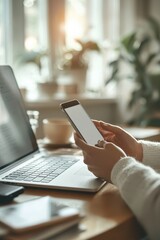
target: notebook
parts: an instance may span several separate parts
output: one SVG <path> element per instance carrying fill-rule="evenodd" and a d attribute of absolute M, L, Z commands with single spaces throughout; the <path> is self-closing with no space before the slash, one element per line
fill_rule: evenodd
<path fill-rule="evenodd" d="M 29 118 L 26 112 L 25 105 L 12 69 L 10 66 L 0 66 L 0 182 L 15 184 L 25 186 L 56 189 L 70 190 L 92 192 L 97 191 L 106 183 L 100 179 L 95 177 L 91 172 L 89 172 L 86 166 L 83 162 L 82 156 L 68 155 L 45 155 L 39 148 L 36 139 L 29 121 Z"/>

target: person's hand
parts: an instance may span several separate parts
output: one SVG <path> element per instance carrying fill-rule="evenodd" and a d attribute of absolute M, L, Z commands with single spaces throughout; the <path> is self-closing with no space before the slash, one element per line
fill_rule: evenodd
<path fill-rule="evenodd" d="M 125 157 L 126 155 L 123 150 L 118 147 L 114 144 L 112 143 L 108 143 L 104 141 L 103 146 L 103 147 L 99 148 L 101 147 L 93 146 L 89 145 L 83 141 L 77 133 L 75 133 L 74 136 L 75 142 L 78 147 L 83 151 L 84 161 L 84 162 L 88 167 L 89 171 L 90 171 L 96 176 L 108 181 L 111 181 L 111 172 L 113 167 L 116 163 L 121 157 Z"/>
<path fill-rule="evenodd" d="M 138 161 L 142 161 L 143 153 L 142 149 L 142 145 L 131 135 L 120 127 L 113 125 L 100 121 L 93 120 L 94 123 L 102 135 L 104 137 L 105 141 L 114 143 L 116 145 L 121 148 L 125 152 L 127 156 L 131 156 L 138 160 Z"/>

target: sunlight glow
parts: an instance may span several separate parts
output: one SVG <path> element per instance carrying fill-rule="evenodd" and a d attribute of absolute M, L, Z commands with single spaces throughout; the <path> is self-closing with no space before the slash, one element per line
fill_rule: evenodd
<path fill-rule="evenodd" d="M 64 27 L 64 31 L 65 31 L 67 37 L 67 41 L 72 45 L 73 44 L 75 44 L 75 39 L 80 39 L 82 38 L 84 34 L 84 30 L 82 24 L 74 19 L 74 21 L 72 20 L 67 21 Z"/>
<path fill-rule="evenodd" d="M 35 49 L 36 47 L 37 49 L 38 42 L 37 44 L 37 39 L 35 37 L 29 36 L 31 37 L 27 37 L 25 40 L 25 46 L 26 50 L 30 51 Z"/>

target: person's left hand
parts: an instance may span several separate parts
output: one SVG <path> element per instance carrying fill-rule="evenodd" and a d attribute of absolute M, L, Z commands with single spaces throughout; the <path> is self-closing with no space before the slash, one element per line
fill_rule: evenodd
<path fill-rule="evenodd" d="M 84 161 L 84 162 L 88 167 L 89 171 L 90 171 L 96 176 L 108 181 L 111 181 L 111 172 L 113 167 L 120 159 L 121 158 L 126 156 L 126 155 L 123 150 L 115 145 L 116 144 L 106 142 L 104 141 L 103 147 L 91 146 L 86 143 L 79 137 L 77 133 L 75 133 L 74 136 L 75 142 L 78 147 L 83 151 Z"/>

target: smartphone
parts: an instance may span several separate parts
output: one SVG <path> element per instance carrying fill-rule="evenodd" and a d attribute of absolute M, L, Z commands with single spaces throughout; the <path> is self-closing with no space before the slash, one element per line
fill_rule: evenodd
<path fill-rule="evenodd" d="M 37 229 L 41 229 L 41 227 L 53 226 L 54 228 L 54 224 L 65 222 L 76 219 L 80 216 L 79 211 L 78 209 L 67 206 L 63 204 L 60 204 L 58 200 L 56 200 L 51 197 L 47 196 L 45 197 L 40 197 L 24 202 L 15 204 L 11 204 L 0 208 L 0 223 L 7 227 L 12 231 L 16 233 L 22 233 L 26 231 Z"/>
<path fill-rule="evenodd" d="M 24 192 L 24 187 L 20 186 L 16 186 L 8 184 L 0 183 L 0 203 L 7 203 L 11 201 L 20 194 Z"/>
<path fill-rule="evenodd" d="M 103 137 L 92 121 L 91 119 L 81 104 L 78 100 L 75 99 L 73 100 L 59 104 L 62 110 L 66 115 L 71 124 L 75 130 L 82 138 L 87 143 L 91 145 L 96 145 L 98 141 L 99 140 L 103 140 Z"/>

